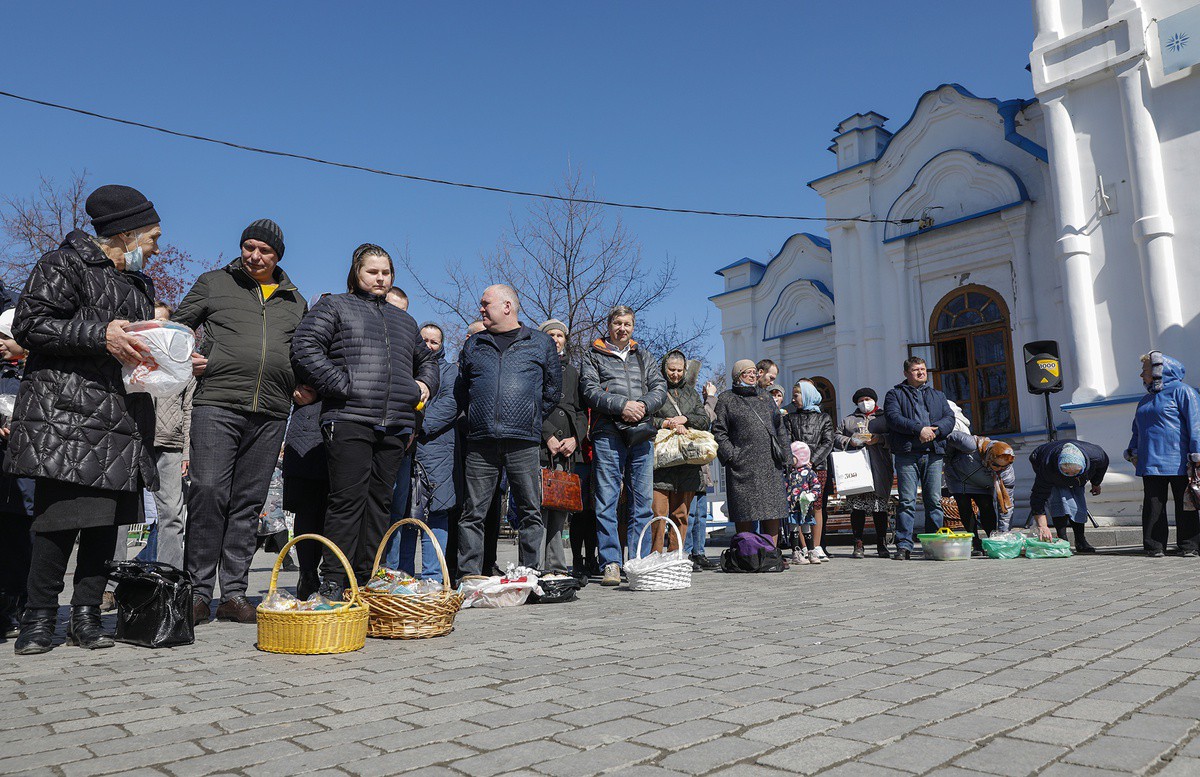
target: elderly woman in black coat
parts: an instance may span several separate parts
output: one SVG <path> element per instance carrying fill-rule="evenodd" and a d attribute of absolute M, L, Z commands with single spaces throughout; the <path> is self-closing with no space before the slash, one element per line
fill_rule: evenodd
<path fill-rule="evenodd" d="M 754 531 L 757 522 L 759 531 L 777 541 L 781 521 L 788 509 L 781 479 L 785 467 L 791 464 L 790 439 L 778 408 L 766 390 L 758 387 L 756 366 L 749 360 L 739 360 L 732 371 L 733 388 L 718 396 L 712 431 L 718 445 L 718 457 L 726 469 L 727 495 L 726 511 L 739 532 Z"/>
<path fill-rule="evenodd" d="M 151 202 L 134 188 L 109 185 L 92 192 L 85 205 L 96 234 L 74 231 L 35 264 L 16 309 L 13 338 L 29 352 L 24 379 L 17 394 L 5 467 L 9 474 L 35 478 L 33 538 L 27 605 L 14 648 L 17 654 L 44 653 L 52 648 L 58 604 L 69 556 L 78 541 L 68 642 L 90 649 L 112 647 L 113 641 L 101 632 L 99 608 L 106 580 L 106 562 L 114 556 L 119 526 L 138 522 L 142 488 L 157 489 L 158 479 L 152 448 L 156 415 L 149 394 L 125 394 L 121 365 L 137 363 L 147 348 L 123 329 L 129 322 L 153 319 L 153 285 L 141 271 L 144 258 L 158 253 L 159 218 Z"/>
<path fill-rule="evenodd" d="M 656 429 L 666 429 L 676 434 L 685 434 L 687 430 L 707 431 L 710 424 L 702 399 L 694 387 L 695 374 L 689 375 L 689 364 L 683 352 L 673 349 L 662 358 L 661 369 L 667 385 L 667 400 L 651 419 Z M 703 489 L 700 465 L 679 464 L 671 467 L 655 468 L 652 507 L 655 515 L 667 517 L 677 526 L 680 538 L 686 537 L 691 503 L 695 494 Z M 663 522 L 656 522 L 653 532 L 652 551 L 662 551 L 665 545 L 669 551 L 681 550 L 674 534 Z"/>

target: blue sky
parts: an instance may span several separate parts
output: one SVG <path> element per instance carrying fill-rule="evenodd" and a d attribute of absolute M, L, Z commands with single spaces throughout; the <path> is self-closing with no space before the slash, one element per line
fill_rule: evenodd
<path fill-rule="evenodd" d="M 924 91 L 953 80 L 984 97 L 1032 97 L 1026 65 L 1033 32 L 1028 3 L 961 0 L 795 2 L 246 3 L 10 3 L 3 6 L 0 89 L 249 144 L 431 176 L 545 192 L 561 178 L 569 160 L 589 171 L 603 198 L 702 209 L 824 215 L 822 201 L 804 184 L 834 169 L 827 148 L 837 121 L 858 111 L 877 110 L 898 129 Z M 257 217 L 275 218 L 286 232 L 286 268 L 305 293 L 342 289 L 351 251 L 362 241 L 404 246 L 435 280 L 450 259 L 469 265 L 494 248 L 512 214 L 528 207 L 520 198 L 399 181 L 181 140 L 0 99 L 0 196 L 31 193 L 41 174 L 61 178 L 86 167 L 95 183 L 126 183 L 142 189 L 157 204 L 167 239 L 199 256 L 234 255 L 242 228 Z M 685 322 L 711 309 L 711 357 L 720 362 L 719 317 L 706 298 L 721 288 L 713 271 L 744 255 L 765 262 L 794 231 L 823 232 L 822 225 L 623 212 L 650 262 L 670 256 L 679 264 L 679 285 L 658 315 L 678 315 Z M 417 298 L 411 308 L 418 319 L 428 318 L 432 308 Z"/>

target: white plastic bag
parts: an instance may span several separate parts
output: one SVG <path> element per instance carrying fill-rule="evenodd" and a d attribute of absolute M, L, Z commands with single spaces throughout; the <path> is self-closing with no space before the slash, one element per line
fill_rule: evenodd
<path fill-rule="evenodd" d="M 163 321 L 145 321 L 127 325 L 126 331 L 142 340 L 150 349 L 150 357 L 132 367 L 124 366 L 122 370 L 123 380 L 127 393 L 147 393 L 155 397 L 164 398 L 175 396 L 182 392 L 192 377 L 191 355 L 195 347 L 195 336 L 190 328 L 176 323 Z"/>
<path fill-rule="evenodd" d="M 540 596 L 544 594 L 535 571 L 522 567 L 515 567 L 510 564 L 504 577 L 497 576 L 467 579 L 462 581 L 459 591 L 465 596 L 462 608 L 496 608 L 523 605 L 533 592 Z"/>
<path fill-rule="evenodd" d="M 715 460 L 717 453 L 717 447 L 714 436 L 709 432 L 688 429 L 683 435 L 672 429 L 659 429 L 654 442 L 654 468 L 663 468 L 684 465 L 703 465 Z"/>

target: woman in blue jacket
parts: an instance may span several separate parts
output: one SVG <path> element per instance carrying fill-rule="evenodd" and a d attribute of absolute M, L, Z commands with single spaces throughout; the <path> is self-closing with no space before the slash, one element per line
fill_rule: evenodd
<path fill-rule="evenodd" d="M 1144 549 L 1149 557 L 1163 557 L 1168 540 L 1166 505 L 1168 486 L 1174 498 L 1178 548 L 1184 556 L 1200 556 L 1200 514 L 1195 510 L 1184 510 L 1184 496 L 1187 490 L 1189 469 L 1200 464 L 1200 394 L 1184 382 L 1185 369 L 1180 362 L 1157 350 L 1142 357 L 1142 379 L 1148 393 L 1140 400 L 1134 417 L 1131 441 L 1124 457 L 1134 464 L 1136 475 L 1143 479 L 1144 496 L 1142 516 Z"/>

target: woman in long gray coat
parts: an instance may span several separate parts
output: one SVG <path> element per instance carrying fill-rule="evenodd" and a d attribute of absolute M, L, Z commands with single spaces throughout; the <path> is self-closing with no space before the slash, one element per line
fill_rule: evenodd
<path fill-rule="evenodd" d="M 673 349 L 663 357 L 661 368 L 667 387 L 667 400 L 651 419 L 657 430 L 667 429 L 681 434 L 689 430 L 707 431 L 710 425 L 701 397 L 693 387 L 694 376 L 688 375 L 688 362 L 683 352 Z M 681 464 L 663 468 L 655 468 L 652 504 L 654 515 L 668 517 L 677 527 L 681 538 L 686 537 L 691 503 L 695 494 L 703 489 L 700 465 Z M 653 530 L 652 551 L 663 551 L 664 543 L 669 551 L 679 550 L 675 533 L 668 530 L 665 524 L 657 522 Z"/>
<path fill-rule="evenodd" d="M 734 522 L 738 532 L 753 531 L 757 521 L 760 532 L 776 541 L 781 519 L 787 514 L 787 504 L 781 480 L 785 465 L 791 457 L 789 436 L 774 401 L 767 392 L 756 385 L 757 374 L 754 363 L 749 360 L 738 360 L 733 371 L 733 388 L 718 396 L 713 433 L 718 445 L 718 458 L 726 469 L 727 497 L 727 513 Z M 776 442 L 784 460 L 778 462 L 772 451 L 772 436 Z"/>

